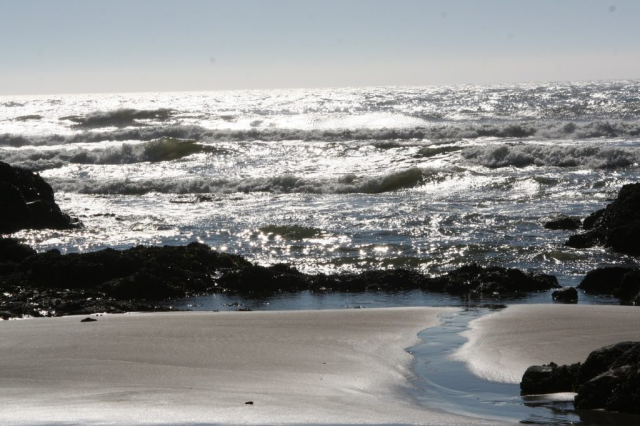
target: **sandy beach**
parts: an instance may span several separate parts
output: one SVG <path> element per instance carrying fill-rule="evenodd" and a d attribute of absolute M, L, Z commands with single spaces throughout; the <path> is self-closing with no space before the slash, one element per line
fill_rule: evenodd
<path fill-rule="evenodd" d="M 396 308 L 328 311 L 171 313 L 97 316 L 98 322 L 80 323 L 82 316 L 0 322 L 0 423 L 7 425 L 44 424 L 232 424 L 313 423 L 353 424 L 484 424 L 473 419 L 425 410 L 413 402 L 406 391 L 412 377 L 410 368 L 413 358 L 404 349 L 418 342 L 417 332 L 438 323 L 437 314 L 450 310 L 441 308 Z"/>
<path fill-rule="evenodd" d="M 560 305 L 516 305 L 480 318 L 470 323 L 470 330 L 462 334 L 470 340 L 451 358 L 466 362 L 470 370 L 478 376 L 497 382 L 519 383 L 525 370 L 532 365 L 539 365 L 554 362 L 561 365 L 584 361 L 590 352 L 603 346 L 629 340 L 640 341 L 640 308 L 632 306 Z"/>

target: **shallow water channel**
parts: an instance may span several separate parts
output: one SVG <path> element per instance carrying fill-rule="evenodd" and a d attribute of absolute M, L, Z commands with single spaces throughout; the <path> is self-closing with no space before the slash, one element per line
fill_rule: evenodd
<path fill-rule="evenodd" d="M 467 341 L 459 334 L 468 329 L 469 322 L 492 312 L 492 308 L 468 307 L 461 311 L 438 315 L 443 325 L 423 330 L 419 335 L 423 343 L 406 350 L 416 357 L 415 371 L 417 375 L 411 394 L 419 403 L 427 408 L 484 419 L 491 419 L 526 424 L 560 425 L 637 426 L 640 422 L 640 416 L 605 412 L 598 410 L 574 410 L 573 405 L 573 393 L 567 393 L 543 395 L 520 396 L 519 384 L 494 383 L 476 376 L 469 372 L 464 363 L 448 359 L 450 355 Z"/>

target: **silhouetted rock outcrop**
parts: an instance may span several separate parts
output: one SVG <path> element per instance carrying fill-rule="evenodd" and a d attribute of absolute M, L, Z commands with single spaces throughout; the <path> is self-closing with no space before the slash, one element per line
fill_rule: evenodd
<path fill-rule="evenodd" d="M 63 213 L 55 202 L 53 190 L 40 176 L 30 171 L 19 168 L 13 167 L 6 163 L 0 161 L 0 213 L 0 234 L 9 234 L 24 229 L 67 229 L 78 227 L 79 223 Z"/>
<path fill-rule="evenodd" d="M 583 226 L 587 232 L 571 236 L 565 245 L 576 248 L 586 248 L 601 244 L 617 252 L 636 256 L 640 256 L 640 183 L 623 186 L 615 200 L 605 208 L 594 213 L 585 219 Z"/>
<path fill-rule="evenodd" d="M 552 363 L 547 366 L 532 366 L 525 372 L 520 386 L 523 394 L 576 391 L 575 405 L 576 409 L 602 409 L 630 413 L 640 413 L 640 342 L 622 342 L 617 344 L 606 346 L 592 352 L 583 364 L 578 363 L 568 366 L 558 366 Z"/>

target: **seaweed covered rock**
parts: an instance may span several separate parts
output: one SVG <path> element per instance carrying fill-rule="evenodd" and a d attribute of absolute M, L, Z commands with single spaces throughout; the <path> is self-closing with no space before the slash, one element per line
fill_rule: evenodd
<path fill-rule="evenodd" d="M 86 253 L 61 254 L 56 250 L 38 253 L 14 240 L 0 240 L 0 291 L 5 294 L 0 300 L 0 310 L 13 317 L 50 315 L 85 314 L 96 312 L 151 311 L 167 310 L 167 306 L 157 305 L 157 301 L 194 294 L 216 292 L 216 278 L 222 271 L 240 269 L 251 264 L 239 256 L 230 255 L 216 252 L 204 244 L 192 243 L 186 246 L 145 247 L 141 246 L 121 251 L 109 249 Z M 5 245 L 10 255 L 3 255 L 3 249 Z"/>
<path fill-rule="evenodd" d="M 313 290 L 320 291 L 343 291 L 347 292 L 370 291 L 391 291 L 421 289 L 426 290 L 431 279 L 423 274 L 418 272 L 401 269 L 393 270 L 381 270 L 367 271 L 357 274 L 334 275 L 326 276 L 322 275 L 315 277 Z"/>
<path fill-rule="evenodd" d="M 564 244 L 576 248 L 586 248 L 601 244 L 617 252 L 640 257 L 640 183 L 624 185 L 619 192 L 618 197 L 605 208 L 594 213 L 585 219 L 583 226 L 587 232 L 573 236 Z"/>
<path fill-rule="evenodd" d="M 63 213 L 55 202 L 53 190 L 40 176 L 30 171 L 19 168 L 13 167 L 6 163 L 0 162 L 0 212 L 0 234 L 9 234 L 24 229 L 70 229 L 80 226 L 78 220 L 72 220 L 67 214 Z"/>
<path fill-rule="evenodd" d="M 635 304 L 640 303 L 640 269 L 636 268 L 620 267 L 603 267 L 588 272 L 578 287 L 588 293 L 603 295 L 609 295 L 618 297 L 624 302 Z"/>
<path fill-rule="evenodd" d="M 515 269 L 504 268 L 495 266 L 491 267 L 482 267 L 476 264 L 471 264 L 457 269 L 439 277 L 431 279 L 426 282 L 426 290 L 445 292 L 452 294 L 477 293 L 485 294 L 504 293 L 533 292 L 544 291 L 560 287 L 555 276 L 543 274 L 536 274 Z"/>
<path fill-rule="evenodd" d="M 251 264 L 239 256 L 218 253 L 206 245 L 194 242 L 186 246 L 175 246 L 153 247 L 138 246 L 127 250 L 104 249 L 97 252 L 62 254 L 55 250 L 29 257 L 19 264 L 17 271 L 22 282 L 31 286 L 42 288 L 92 289 L 98 289 L 109 294 L 120 294 L 127 298 L 159 300 L 170 297 L 203 291 L 215 286 L 214 275 L 223 269 L 238 269 Z M 170 286 L 176 290 L 167 291 Z"/>
<path fill-rule="evenodd" d="M 388 270 L 368 271 L 358 274 L 309 275 L 283 264 L 268 266 L 255 265 L 240 256 L 216 252 L 205 244 L 193 243 L 186 246 L 136 247 L 125 250 L 104 249 L 94 252 L 63 254 L 56 250 L 38 253 L 14 240 L 0 240 L 0 289 L 12 296 L 0 299 L 0 310 L 20 315 L 75 313 L 91 313 L 92 309 L 118 310 L 121 302 L 148 303 L 142 308 L 150 310 L 148 302 L 187 296 L 225 292 L 232 293 L 267 295 L 283 292 L 307 291 L 322 292 L 340 291 L 345 292 L 419 290 L 450 293 L 459 295 L 509 293 L 521 293 L 559 288 L 555 277 L 497 267 L 464 266 L 438 277 L 430 277 L 416 271 Z"/>
<path fill-rule="evenodd" d="M 223 275 L 218 279 L 217 284 L 220 288 L 228 291 L 244 293 L 272 293 L 308 290 L 311 284 L 311 276 L 304 274 L 289 266 L 282 264 L 278 264 L 268 267 L 250 264 L 236 270 L 229 271 Z"/>
<path fill-rule="evenodd" d="M 476 264 L 472 264 L 451 271 L 439 277 L 429 277 L 419 272 L 401 269 L 389 270 L 366 271 L 358 274 L 310 275 L 302 274 L 295 269 L 285 265 L 276 265 L 269 267 L 251 265 L 240 270 L 227 273 L 218 280 L 219 286 L 229 291 L 260 293 L 266 293 L 308 290 L 320 292 L 332 291 L 353 292 L 372 291 L 423 290 L 437 292 L 444 292 L 457 295 L 474 293 L 483 294 L 510 293 L 542 291 L 560 287 L 555 277 L 499 267 L 482 267 Z"/>

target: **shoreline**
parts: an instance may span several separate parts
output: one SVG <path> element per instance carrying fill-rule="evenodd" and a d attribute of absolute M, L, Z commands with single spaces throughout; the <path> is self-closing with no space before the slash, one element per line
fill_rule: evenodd
<path fill-rule="evenodd" d="M 97 322 L 81 323 L 78 316 L 5 322 L 0 327 L 0 371 L 5 372 L 2 382 L 0 419 L 6 424 L 19 425 L 34 424 L 34 420 L 48 418 L 47 424 L 117 423 L 128 424 L 160 424 L 236 423 L 429 424 L 490 424 L 484 421 L 422 408 L 407 396 L 414 359 L 405 349 L 419 342 L 418 332 L 439 323 L 437 313 L 454 312 L 455 308 L 388 308 L 384 309 L 274 312 L 154 313 L 99 316 Z"/>

